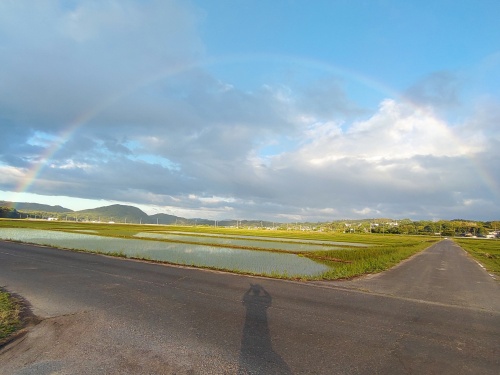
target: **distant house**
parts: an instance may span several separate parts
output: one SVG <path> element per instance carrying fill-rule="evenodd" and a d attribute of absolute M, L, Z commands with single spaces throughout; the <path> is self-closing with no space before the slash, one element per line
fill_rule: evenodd
<path fill-rule="evenodd" d="M 491 231 L 493 232 L 489 232 L 486 236 L 486 238 L 498 238 L 499 236 L 500 231 L 499 233 L 499 231 Z"/>

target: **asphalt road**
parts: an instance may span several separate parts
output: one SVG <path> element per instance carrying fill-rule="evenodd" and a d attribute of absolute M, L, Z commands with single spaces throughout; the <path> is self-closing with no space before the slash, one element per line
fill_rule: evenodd
<path fill-rule="evenodd" d="M 0 286 L 25 298 L 31 305 L 32 311 L 42 320 L 30 328 L 25 335 L 0 350 L 0 374 L 383 374 L 500 374 L 500 283 L 496 281 L 453 242 L 445 240 L 385 273 L 352 281 L 304 283 L 240 276 L 216 272 L 160 265 L 0 241 Z"/>

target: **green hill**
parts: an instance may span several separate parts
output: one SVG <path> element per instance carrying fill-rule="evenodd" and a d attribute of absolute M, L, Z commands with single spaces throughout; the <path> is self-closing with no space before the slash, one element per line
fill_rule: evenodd
<path fill-rule="evenodd" d="M 188 220 L 183 218 L 172 215 L 160 213 L 161 214 L 156 214 L 149 216 L 148 223 L 153 224 L 187 224 Z"/>
<path fill-rule="evenodd" d="M 137 207 L 125 205 L 115 204 L 116 205 L 105 206 L 87 210 L 75 211 L 73 214 L 78 216 L 78 220 L 99 221 L 109 221 L 131 223 L 149 223 L 150 220 L 148 215 Z"/>
<path fill-rule="evenodd" d="M 188 219 L 169 214 L 161 213 L 155 214 L 150 216 L 140 209 L 134 206 L 117 204 L 90 209 L 85 210 L 75 211 L 59 206 L 51 206 L 42 204 L 0 201 L 0 207 L 5 207 L 0 213 L 0 217 L 13 218 L 26 218 L 26 217 L 43 219 L 56 218 L 60 220 L 79 221 L 111 222 L 120 223 L 140 224 L 189 225 L 203 225 L 225 227 L 269 227 L 274 226 L 274 223 L 265 221 L 253 220 L 213 220 L 200 218 L 192 219 Z"/>
<path fill-rule="evenodd" d="M 49 205 L 34 203 L 30 203 L 20 202 L 20 203 L 5 201 L 0 201 L 0 207 L 5 207 L 14 208 L 18 210 L 27 211 L 46 212 L 61 213 L 72 212 L 72 210 L 58 205 L 53 206 Z"/>

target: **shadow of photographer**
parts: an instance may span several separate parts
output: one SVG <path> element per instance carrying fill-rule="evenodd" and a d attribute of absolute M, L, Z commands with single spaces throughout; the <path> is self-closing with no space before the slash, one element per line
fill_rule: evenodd
<path fill-rule="evenodd" d="M 292 374 L 288 366 L 285 362 L 273 349 L 268 323 L 267 310 L 271 305 L 272 301 L 272 297 L 263 287 L 258 284 L 251 284 L 249 289 L 243 296 L 242 302 L 246 309 L 246 315 L 241 344 L 239 367 L 239 374 Z"/>

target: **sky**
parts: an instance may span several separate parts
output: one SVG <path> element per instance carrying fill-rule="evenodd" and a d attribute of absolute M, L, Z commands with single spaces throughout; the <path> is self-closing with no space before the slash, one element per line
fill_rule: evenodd
<path fill-rule="evenodd" d="M 497 0 L 430 1 L 264 0 L 39 0 L 0 0 L 0 200 L 60 205 L 77 211 L 117 203 L 135 205 L 150 214 L 161 212 L 188 218 L 273 220 L 279 222 L 374 218 L 426 220 L 449 219 L 498 220 L 500 216 L 500 4 Z"/>

